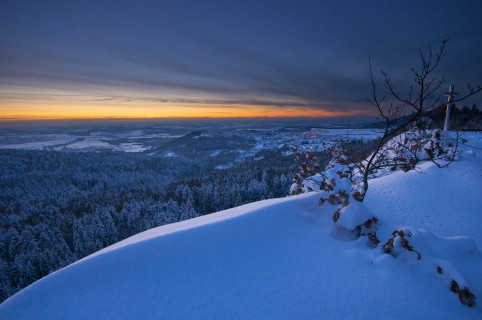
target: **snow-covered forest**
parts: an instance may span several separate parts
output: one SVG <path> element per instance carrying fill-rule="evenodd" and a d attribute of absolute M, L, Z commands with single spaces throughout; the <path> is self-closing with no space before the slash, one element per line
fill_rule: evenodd
<path fill-rule="evenodd" d="M 24 287 L 54 271 L 105 247 L 138 233 L 155 227 L 238 206 L 260 200 L 287 196 L 295 172 L 300 164 L 294 160 L 293 154 L 287 154 L 282 150 L 260 150 L 256 155 L 258 160 L 248 159 L 231 168 L 223 170 L 209 170 L 198 162 L 181 157 L 152 157 L 141 154 L 117 152 L 66 152 L 0 149 L 0 297 L 2 301 Z M 347 148 L 370 150 L 370 143 L 358 139 L 346 144 Z M 321 161 L 327 161 L 331 154 L 324 153 Z"/>
<path fill-rule="evenodd" d="M 1 150 L 0 155 L 0 235 L 0 269 L 1 285 L 0 296 L 2 301 L 20 289 L 48 274 L 102 248 L 150 228 L 183 220 L 259 200 L 287 195 L 291 182 L 293 162 L 292 157 L 283 157 L 279 154 L 266 154 L 266 160 L 251 165 L 207 175 L 197 164 L 178 158 L 157 158 L 121 153 L 69 153 L 15 150 Z"/>

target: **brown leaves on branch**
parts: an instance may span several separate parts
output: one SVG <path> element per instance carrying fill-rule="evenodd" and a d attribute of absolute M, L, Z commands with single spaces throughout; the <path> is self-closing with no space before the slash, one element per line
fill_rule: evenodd
<path fill-rule="evenodd" d="M 328 197 L 321 197 L 319 201 L 319 205 L 323 205 L 326 201 L 327 202 L 332 205 L 337 205 L 339 206 L 332 216 L 333 222 L 337 222 L 340 216 L 340 213 L 342 209 L 349 205 L 349 197 L 348 193 L 344 190 L 340 190 L 339 192 L 333 193 L 328 194 Z M 325 184 L 324 188 L 328 191 L 333 189 L 332 185 L 330 184 Z M 335 181 L 331 182 L 335 185 L 336 185 Z"/>
<path fill-rule="evenodd" d="M 371 248 L 376 248 L 381 241 L 377 238 L 376 233 L 377 232 L 373 232 L 373 233 L 368 234 L 368 243 Z"/>
<path fill-rule="evenodd" d="M 450 290 L 453 292 L 458 294 L 461 303 L 470 307 L 474 306 L 475 302 L 475 296 L 466 286 L 462 289 L 460 289 L 458 283 L 454 280 L 452 280 Z"/>
<path fill-rule="evenodd" d="M 339 220 L 341 209 L 339 209 L 341 208 L 337 209 L 334 213 L 332 217 L 333 222 L 335 223 Z"/>
<path fill-rule="evenodd" d="M 396 230 L 392 233 L 393 237 L 388 240 L 383 246 L 383 251 L 392 255 L 396 256 L 402 252 L 402 251 L 406 250 L 410 252 L 415 252 L 418 256 L 418 260 L 420 260 L 421 256 L 419 252 L 415 250 L 409 243 L 409 241 L 404 237 L 411 237 L 411 233 L 406 234 L 403 229 L 399 229 L 401 230 Z M 401 251 L 397 252 L 393 249 L 402 249 Z"/>

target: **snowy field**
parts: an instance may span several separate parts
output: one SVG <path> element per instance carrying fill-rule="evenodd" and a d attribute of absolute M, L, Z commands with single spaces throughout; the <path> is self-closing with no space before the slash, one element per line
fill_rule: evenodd
<path fill-rule="evenodd" d="M 150 149 L 154 142 L 158 142 L 164 140 L 169 141 L 180 136 L 159 133 L 161 134 L 152 134 L 148 131 L 137 130 L 122 132 L 113 131 L 95 132 L 76 132 L 74 133 L 67 130 L 68 133 L 59 133 L 29 134 L 24 132 L 20 133 L 0 133 L 0 149 L 48 150 L 55 151 L 99 151 L 108 150 L 126 152 L 141 152 Z"/>
<path fill-rule="evenodd" d="M 169 157 L 180 157 L 187 158 L 219 170 L 227 170 L 248 159 L 259 160 L 263 159 L 262 151 L 281 151 L 284 156 L 294 156 L 291 151 L 293 147 L 300 151 L 320 152 L 341 142 L 362 140 L 366 141 L 376 138 L 379 134 L 373 129 L 361 129 L 353 128 L 349 129 L 308 127 L 304 126 L 276 127 L 270 127 L 269 121 L 262 130 L 242 127 L 224 128 L 219 128 L 212 126 L 203 127 L 199 130 L 190 131 L 193 127 L 176 127 L 146 126 L 139 128 L 132 125 L 105 127 L 93 125 L 81 128 L 54 128 L 32 129 L 27 128 L 17 129 L 0 128 L 0 149 L 15 149 L 72 152 L 99 152 L 108 151 L 132 153 L 140 153 L 148 156 Z"/>
<path fill-rule="evenodd" d="M 468 141 L 461 159 L 446 169 L 439 169 L 430 164 L 423 164 L 419 169 L 423 172 L 395 173 L 372 181 L 365 204 L 381 222 L 377 234 L 384 244 L 393 230 L 402 228 L 411 233 L 410 242 L 421 255 L 420 261 L 414 252 L 403 251 L 396 257 L 382 252 L 381 245 L 374 249 L 368 248 L 366 236 L 355 240 L 351 234 L 333 223 L 331 217 L 333 210 L 329 205 L 318 207 L 318 193 L 262 201 L 186 221 L 149 230 L 113 245 L 48 276 L 19 292 L 0 305 L 0 319 L 482 319 L 482 302 L 476 300 L 473 308 L 462 305 L 457 295 L 449 290 L 451 279 L 456 280 L 461 287 L 467 286 L 479 300 L 482 295 L 482 235 L 482 200 L 480 196 L 482 176 L 482 141 L 480 133 L 465 134 Z"/>
<path fill-rule="evenodd" d="M 81 128 L 40 128 L 34 129 L 26 127 L 18 129 L 6 128 L 0 128 L 0 149 L 50 150 L 59 151 L 101 151 L 140 152 L 151 150 L 155 151 L 158 146 L 176 140 L 194 128 L 188 126 L 179 128 L 152 126 L 147 126 L 142 129 L 137 129 L 132 125 L 109 127 L 101 127 L 92 125 Z M 283 127 L 269 128 L 270 124 L 266 123 L 267 129 L 224 128 L 202 127 L 203 131 L 200 135 L 194 136 L 190 139 L 208 138 L 225 140 L 236 139 L 251 140 L 256 141 L 249 150 L 240 156 L 240 161 L 261 151 L 267 149 L 271 150 L 280 148 L 284 146 L 296 146 L 312 150 L 320 147 L 321 142 L 337 141 L 341 139 L 361 139 L 368 140 L 376 137 L 377 133 L 371 129 L 324 129 L 305 127 L 292 127 L 287 129 Z M 223 151 L 222 149 L 211 152 L 213 157 Z"/>

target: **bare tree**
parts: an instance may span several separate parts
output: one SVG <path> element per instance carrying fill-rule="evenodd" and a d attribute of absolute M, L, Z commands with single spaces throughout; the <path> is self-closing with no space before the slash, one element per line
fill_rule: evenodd
<path fill-rule="evenodd" d="M 386 165 L 377 160 L 382 150 L 386 143 L 396 136 L 404 132 L 412 125 L 423 118 L 427 112 L 445 107 L 446 103 L 440 101 L 438 92 L 446 80 L 444 78 L 438 79 L 432 76 L 446 53 L 446 45 L 449 39 L 444 39 L 441 44 L 438 52 L 434 54 L 430 46 L 425 54 L 420 48 L 420 65 L 418 69 L 412 68 L 412 72 L 414 76 L 414 83 L 410 88 L 407 95 L 401 95 L 395 87 L 387 73 L 381 71 L 384 87 L 387 91 L 389 99 L 379 96 L 373 75 L 371 61 L 369 59 L 370 67 L 371 95 L 368 101 L 377 109 L 378 113 L 377 119 L 382 129 L 381 137 L 379 138 L 374 151 L 368 159 L 357 164 L 358 169 L 362 176 L 363 181 L 362 200 L 368 189 L 368 181 L 369 177 Z M 461 101 L 481 91 L 482 89 L 479 85 L 475 89 L 468 83 L 468 93 L 462 95 L 457 99 L 453 99 L 453 103 Z"/>

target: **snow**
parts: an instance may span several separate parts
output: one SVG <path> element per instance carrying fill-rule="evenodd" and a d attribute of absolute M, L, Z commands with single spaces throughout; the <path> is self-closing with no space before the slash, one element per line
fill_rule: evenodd
<path fill-rule="evenodd" d="M 92 151 L 109 150 L 125 152 L 140 152 L 150 149 L 156 149 L 159 145 L 159 139 L 172 139 L 182 137 L 178 132 L 163 132 L 167 130 L 175 130 L 175 128 L 158 128 L 149 126 L 144 130 L 134 130 L 130 127 L 103 127 L 93 126 L 85 129 L 73 129 L 69 127 L 64 130 L 56 129 L 44 129 L 35 131 L 30 134 L 25 134 L 14 131 L 8 131 L 0 132 L 0 148 L 69 151 Z M 232 139 L 239 139 L 247 143 L 248 149 L 244 151 L 229 148 L 221 150 L 213 150 L 211 157 L 215 157 L 221 153 L 234 151 L 239 153 L 234 164 L 243 161 L 249 157 L 255 157 L 261 150 L 277 150 L 284 147 L 288 148 L 294 147 L 301 151 L 320 152 L 342 140 L 349 138 L 353 140 L 366 140 L 376 138 L 380 134 L 372 129 L 331 129 L 307 128 L 303 131 L 287 132 L 279 131 L 275 128 L 259 130 L 243 129 L 230 129 L 207 129 L 199 135 L 191 138 L 196 139 L 201 137 L 209 139 L 220 139 L 228 141 Z M 115 141 L 120 139 L 127 140 L 126 147 L 117 145 Z M 139 147 L 129 147 L 129 142 Z M 183 128 L 187 131 L 195 128 Z"/>
<path fill-rule="evenodd" d="M 137 135 L 138 136 L 130 136 L 126 138 L 129 140 L 150 139 L 155 139 L 162 138 L 160 139 L 175 138 L 179 138 L 183 136 L 181 135 L 176 135 L 165 133 L 158 133 L 156 134 L 145 134 L 141 136 Z"/>
<path fill-rule="evenodd" d="M 329 205 L 318 206 L 320 193 L 310 193 L 292 197 L 262 201 L 182 222 L 151 229 L 100 251 L 38 281 L 0 304 L 0 319 L 482 319 L 482 303 L 477 299 L 473 308 L 462 305 L 457 295 L 449 290 L 453 278 L 462 287 L 467 286 L 479 300 L 482 295 L 482 256 L 481 251 L 482 201 L 480 194 L 482 159 L 478 149 L 465 147 L 463 157 L 445 170 L 430 164 L 419 166 L 421 172 L 398 172 L 371 181 L 364 207 L 354 208 L 361 211 L 370 210 L 379 220 L 377 235 L 382 242 L 376 249 L 369 248 L 366 237 L 355 238 L 353 233 L 332 221 L 333 207 Z M 422 255 L 419 261 L 416 253 L 398 250 L 396 257 L 383 252 L 381 247 L 391 236 L 392 231 L 402 229 L 407 233 L 407 241 Z M 481 149 L 482 138 L 468 140 L 467 144 Z M 436 272 L 440 266 L 444 273 Z"/>
<path fill-rule="evenodd" d="M 482 200 L 480 196 L 482 181 L 482 133 L 469 132 L 462 135 L 468 140 L 467 145 L 462 145 L 463 153 L 460 160 L 452 163 L 449 169 L 440 169 L 431 163 L 425 163 L 417 167 L 418 172 L 410 171 L 405 173 L 398 171 L 390 175 L 372 180 L 365 202 L 370 210 L 377 216 L 383 219 L 388 218 L 397 223 L 403 223 L 409 216 L 411 225 L 418 228 L 428 229 L 442 236 L 459 235 L 465 235 L 475 239 L 479 248 L 482 248 L 482 235 L 479 230 L 482 225 Z M 422 210 L 419 208 L 421 203 L 425 203 Z"/>
<path fill-rule="evenodd" d="M 58 140 L 53 140 L 37 142 L 30 142 L 19 144 L 2 145 L 1 148 L 8 149 L 16 149 L 37 150 L 42 150 L 47 147 L 51 147 L 55 146 L 62 145 L 75 141 L 75 137 L 74 139 Z"/>
<path fill-rule="evenodd" d="M 52 134 L 34 135 L 12 134 L 0 135 L 0 148 L 9 149 L 15 149 L 38 150 L 48 149 L 51 147 L 61 147 L 69 143 L 75 142 L 77 139 L 77 137 L 67 134 Z M 5 144 L 5 141 L 11 141 L 14 140 L 19 140 L 23 143 L 9 143 Z"/>
<path fill-rule="evenodd" d="M 370 211 L 366 210 L 365 206 L 361 203 L 357 201 L 351 201 L 350 205 L 342 209 L 340 213 L 340 217 L 337 222 L 346 228 L 350 230 L 354 229 L 358 226 L 362 224 L 373 216 L 370 213 Z"/>
<path fill-rule="evenodd" d="M 217 170 L 223 170 L 228 169 L 233 167 L 235 165 L 232 163 L 227 163 L 229 164 L 218 165 L 214 168 Z"/>
<path fill-rule="evenodd" d="M 171 151 L 168 151 L 164 153 L 164 157 L 175 157 L 177 156 L 176 153 L 175 153 Z"/>
<path fill-rule="evenodd" d="M 91 140 L 83 140 L 85 141 L 80 141 L 76 142 L 66 145 L 66 148 L 75 149 L 95 148 L 106 148 L 113 147 L 108 143 L 103 141 Z"/>
<path fill-rule="evenodd" d="M 218 155 L 223 151 L 221 150 L 217 150 L 213 152 L 210 154 L 210 157 L 214 157 Z"/>
<path fill-rule="evenodd" d="M 453 162 L 448 170 L 437 168 L 433 163 L 426 163 L 419 167 L 422 173 L 411 171 L 406 173 L 400 172 L 373 180 L 367 195 L 366 203 L 369 209 L 378 217 L 382 219 L 389 219 L 399 224 L 408 223 L 407 217 L 410 217 L 410 224 L 417 228 L 428 229 L 440 235 L 465 235 L 473 238 L 477 241 L 478 247 L 482 249 L 482 201 L 481 197 L 482 183 L 482 161 L 480 157 L 475 157 L 469 152 L 464 152 L 461 161 Z M 423 204 L 423 209 L 419 207 Z"/>
<path fill-rule="evenodd" d="M 141 145 L 134 143 L 122 143 L 118 146 L 113 148 L 114 151 L 133 152 L 141 152 L 149 149 L 148 147 L 144 147 Z"/>

